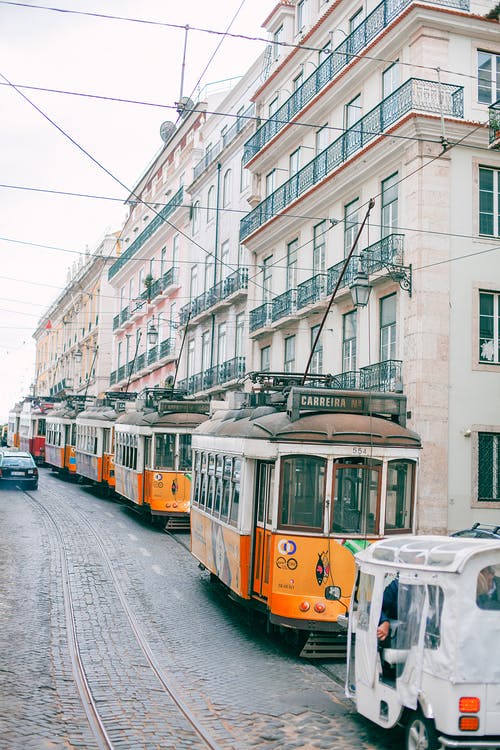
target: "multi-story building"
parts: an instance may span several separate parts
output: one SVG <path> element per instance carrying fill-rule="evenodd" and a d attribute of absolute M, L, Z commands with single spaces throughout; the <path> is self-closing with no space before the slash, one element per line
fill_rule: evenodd
<path fill-rule="evenodd" d="M 189 394 L 220 395 L 229 389 L 239 387 L 246 372 L 248 331 L 246 306 L 248 277 L 248 269 L 244 247 L 238 241 L 240 219 L 248 211 L 250 192 L 249 172 L 243 167 L 243 144 L 254 126 L 254 106 L 249 102 L 263 71 L 260 58 L 231 89 L 204 123 L 200 136 L 203 153 L 194 166 L 189 192 L 192 198 L 192 211 L 190 229 L 193 241 L 190 254 L 191 264 L 187 281 L 187 302 L 180 309 L 180 324 L 186 343 L 185 354 L 181 361 L 182 379 L 179 384 Z"/>
<path fill-rule="evenodd" d="M 500 265 L 498 261 L 500 209 L 500 151 L 489 150 L 488 110 L 500 96 L 500 38 L 497 19 L 490 18 L 491 0 L 430 0 L 424 4 L 404 0 L 361 3 L 356 0 L 292 0 L 280 2 L 264 23 L 272 38 L 266 57 L 265 80 L 253 96 L 260 122 L 244 146 L 244 165 L 252 172 L 253 209 L 241 220 L 240 241 L 246 246 L 250 262 L 248 296 L 251 354 L 248 368 L 303 373 L 333 292 L 338 287 L 309 365 L 309 371 L 333 373 L 336 388 L 399 391 L 407 396 L 407 425 L 422 436 L 417 526 L 420 531 L 456 529 L 476 521 L 495 522 L 500 506 Z M 350 286 L 368 279 L 369 299 L 365 307 L 355 307 Z M 342 278 L 343 264 L 354 246 L 353 254 Z"/>
<path fill-rule="evenodd" d="M 36 364 L 33 396 L 58 396 L 62 398 L 69 393 L 78 393 L 95 396 L 109 387 L 109 375 L 111 363 L 111 329 L 114 295 L 107 278 L 109 268 L 117 256 L 117 236 L 109 233 L 94 252 L 81 256 L 68 272 L 67 285 L 42 317 L 33 335 L 36 342 Z"/>

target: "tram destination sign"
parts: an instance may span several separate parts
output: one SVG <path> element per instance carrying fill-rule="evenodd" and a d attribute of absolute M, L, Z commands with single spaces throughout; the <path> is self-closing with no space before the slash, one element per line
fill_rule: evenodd
<path fill-rule="evenodd" d="M 398 417 L 398 421 L 402 420 L 406 406 L 406 398 L 400 394 L 334 390 L 319 388 L 309 388 L 293 387 L 290 391 L 287 406 L 288 413 L 292 421 L 298 419 L 303 412 L 339 412 L 361 414 L 385 414 Z"/>

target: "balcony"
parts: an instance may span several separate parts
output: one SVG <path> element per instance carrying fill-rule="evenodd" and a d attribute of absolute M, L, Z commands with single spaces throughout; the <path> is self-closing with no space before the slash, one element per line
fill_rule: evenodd
<path fill-rule="evenodd" d="M 190 395 L 226 384 L 234 380 L 244 377 L 246 373 L 244 357 L 235 357 L 211 368 L 191 376 L 179 382 L 178 388 Z"/>
<path fill-rule="evenodd" d="M 298 285 L 297 290 L 297 300 L 296 305 L 297 309 L 301 309 L 326 297 L 327 278 L 326 274 L 316 274 L 316 275 Z"/>
<path fill-rule="evenodd" d="M 500 149 L 500 100 L 497 101 L 489 107 L 489 149 Z"/>
<path fill-rule="evenodd" d="M 189 321 L 218 304 L 223 303 L 229 304 L 229 298 L 237 292 L 246 289 L 248 285 L 248 268 L 241 268 L 221 281 L 206 292 L 198 296 L 188 304 L 182 307 L 179 314 L 180 325 L 185 325 Z"/>
<path fill-rule="evenodd" d="M 227 147 L 244 128 L 249 119 L 253 117 L 256 106 L 252 103 L 242 115 L 237 116 L 236 120 L 232 127 L 227 130 L 219 141 L 207 151 L 205 155 L 195 166 L 193 172 L 193 181 L 197 179 L 217 158 L 222 151 Z"/>
<path fill-rule="evenodd" d="M 338 374 L 332 376 L 331 385 L 332 388 L 343 390 L 362 390 L 382 392 L 402 392 L 402 361 L 393 359 L 384 361 L 352 371 L 348 371 Z"/>
<path fill-rule="evenodd" d="M 240 241 L 242 241 L 268 221 L 277 215 L 314 185 L 320 182 L 378 136 L 409 112 L 416 111 L 435 114 L 463 119 L 463 87 L 412 78 L 403 84 L 351 127 L 263 201 L 240 221 Z"/>
<path fill-rule="evenodd" d="M 152 282 L 152 283 L 147 291 L 142 293 L 141 297 L 146 299 L 150 302 L 160 297 L 159 296 L 164 292 L 169 289 L 174 285 L 177 284 L 178 274 L 178 268 L 172 267 L 165 272 L 161 277 Z"/>
<path fill-rule="evenodd" d="M 296 289 L 291 289 L 276 297 L 272 301 L 272 310 L 271 314 L 272 322 L 275 322 L 280 319 L 294 314 L 296 310 L 296 297 L 297 293 Z"/>
<path fill-rule="evenodd" d="M 347 287 L 354 281 L 360 262 L 363 270 L 369 276 L 385 268 L 393 278 L 399 278 L 405 269 L 403 253 L 404 234 L 391 234 L 362 250 L 359 255 L 353 256 L 350 260 L 341 282 L 341 288 Z M 328 269 L 327 274 L 327 295 L 332 294 L 345 262 L 343 260 Z"/>
<path fill-rule="evenodd" d="M 159 359 L 165 358 L 169 356 L 174 353 L 175 347 L 175 338 L 170 338 L 161 342 L 159 348 Z"/>
<path fill-rule="evenodd" d="M 166 221 L 176 208 L 182 204 L 183 198 L 183 188 L 181 187 L 173 197 L 136 238 L 132 243 L 120 256 L 109 269 L 108 274 L 108 279 L 111 280 L 121 269 L 138 251 L 157 230 L 159 227 L 163 226 Z"/>
<path fill-rule="evenodd" d="M 263 123 L 245 144 L 243 160 L 245 165 L 329 83 L 379 34 L 410 4 L 413 0 L 383 0 L 366 18 L 316 69 L 274 114 L 272 118 Z M 429 0 L 429 4 L 459 9 L 465 11 L 469 11 L 469 0 Z"/>
<path fill-rule="evenodd" d="M 267 326 L 270 324 L 271 320 L 272 303 L 267 302 L 259 307 L 250 311 L 249 333 Z"/>

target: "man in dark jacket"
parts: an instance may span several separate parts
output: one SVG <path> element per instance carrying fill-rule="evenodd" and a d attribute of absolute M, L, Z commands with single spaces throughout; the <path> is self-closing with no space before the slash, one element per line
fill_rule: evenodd
<path fill-rule="evenodd" d="M 396 577 L 385 589 L 383 595 L 382 607 L 381 614 L 377 631 L 377 637 L 380 642 L 386 641 L 390 631 L 390 620 L 398 620 L 398 600 L 399 582 Z"/>

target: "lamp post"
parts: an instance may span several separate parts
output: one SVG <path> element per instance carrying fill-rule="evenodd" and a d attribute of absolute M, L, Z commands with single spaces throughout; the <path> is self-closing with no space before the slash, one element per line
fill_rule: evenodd
<path fill-rule="evenodd" d="M 157 343 L 159 334 L 158 329 L 155 325 L 154 316 L 149 323 L 147 329 L 147 336 L 148 342 L 151 347 L 155 347 Z"/>
<path fill-rule="evenodd" d="M 369 282 L 367 273 L 363 269 L 360 255 L 357 273 L 349 287 L 353 302 L 355 307 L 366 307 L 369 300 L 371 290 L 371 286 Z"/>

